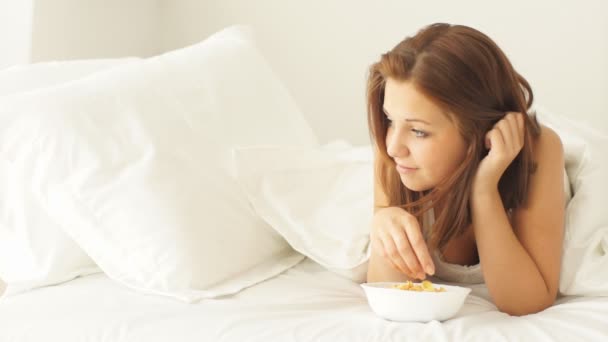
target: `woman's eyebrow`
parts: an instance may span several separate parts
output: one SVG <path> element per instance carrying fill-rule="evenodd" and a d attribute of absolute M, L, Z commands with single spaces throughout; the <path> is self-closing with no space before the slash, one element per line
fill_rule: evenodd
<path fill-rule="evenodd" d="M 419 122 L 427 125 L 431 125 L 430 123 L 424 120 L 416 118 L 406 118 L 405 121 L 408 122 Z M 382 108 L 385 115 L 389 116 L 391 114 L 384 108 Z"/>

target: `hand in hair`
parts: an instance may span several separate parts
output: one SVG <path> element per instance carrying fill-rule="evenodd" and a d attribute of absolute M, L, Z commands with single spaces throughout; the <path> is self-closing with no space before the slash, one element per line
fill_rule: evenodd
<path fill-rule="evenodd" d="M 499 181 L 504 172 L 511 163 L 523 148 L 524 140 L 524 114 L 512 112 L 509 112 L 499 121 L 494 126 L 485 136 L 485 142 L 486 146 L 489 150 L 487 156 L 482 159 L 475 176 L 473 184 L 473 192 L 482 191 L 485 189 L 496 189 Z"/>
<path fill-rule="evenodd" d="M 425 279 L 425 273 L 434 274 L 434 265 L 423 236 L 417 219 L 405 210 L 398 207 L 389 207 L 377 210 L 374 215 L 372 223 L 372 231 L 370 235 L 371 241 L 372 254 L 380 257 L 386 264 L 390 265 L 395 269 L 401 272 L 411 279 Z"/>

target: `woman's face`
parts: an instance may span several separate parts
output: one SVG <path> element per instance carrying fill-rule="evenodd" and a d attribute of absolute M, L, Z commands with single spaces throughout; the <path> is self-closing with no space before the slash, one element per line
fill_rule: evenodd
<path fill-rule="evenodd" d="M 467 148 L 466 144 L 454 123 L 450 121 L 442 109 L 421 93 L 408 81 L 399 81 L 388 78 L 385 85 L 384 112 L 391 122 L 388 130 L 386 139 L 387 153 L 395 161 L 402 183 L 409 189 L 415 191 L 430 190 L 451 174 L 464 159 Z"/>

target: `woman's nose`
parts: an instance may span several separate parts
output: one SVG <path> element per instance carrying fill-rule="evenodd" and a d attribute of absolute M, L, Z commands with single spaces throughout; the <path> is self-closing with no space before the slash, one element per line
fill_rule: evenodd
<path fill-rule="evenodd" d="M 394 158 L 403 157 L 409 155 L 409 150 L 406 145 L 401 136 L 398 132 L 392 132 L 387 135 L 386 143 L 387 147 L 387 151 L 388 155 Z"/>

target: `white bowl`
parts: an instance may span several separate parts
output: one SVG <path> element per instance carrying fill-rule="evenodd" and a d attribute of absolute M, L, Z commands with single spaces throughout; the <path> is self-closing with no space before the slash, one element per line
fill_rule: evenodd
<path fill-rule="evenodd" d="M 404 282 L 373 282 L 361 284 L 366 294 L 370 306 L 377 315 L 386 319 L 394 321 L 409 321 L 426 322 L 434 320 L 442 321 L 449 319 L 458 313 L 471 290 L 470 288 L 432 283 L 434 287 L 442 287 L 446 290 L 443 292 L 422 292 L 392 288 L 393 285 L 400 284 Z"/>

